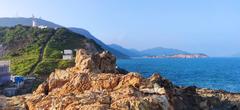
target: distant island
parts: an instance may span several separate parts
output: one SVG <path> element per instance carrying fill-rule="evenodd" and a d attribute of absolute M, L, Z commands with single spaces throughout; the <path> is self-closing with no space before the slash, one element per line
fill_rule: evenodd
<path fill-rule="evenodd" d="M 205 54 L 177 54 L 173 55 L 169 55 L 155 56 L 145 56 L 145 58 L 208 58 L 209 56 Z"/>
<path fill-rule="evenodd" d="M 208 58 L 208 55 L 201 53 L 192 53 L 185 51 L 177 49 L 167 48 L 159 47 L 148 49 L 143 50 L 141 51 L 134 49 L 128 49 L 116 44 L 110 44 L 112 45 L 107 45 L 110 47 L 114 49 L 131 57 L 152 58 Z"/>
<path fill-rule="evenodd" d="M 237 54 L 231 55 L 234 57 L 240 57 L 240 53 L 235 53 Z"/>
<path fill-rule="evenodd" d="M 152 56 L 158 56 L 169 55 L 184 54 L 189 54 L 191 53 L 182 50 L 169 48 L 159 47 L 152 48 L 143 50 L 129 49 L 128 49 L 116 44 L 110 44 L 112 45 L 107 45 L 110 47 L 131 57 L 137 57 Z"/>

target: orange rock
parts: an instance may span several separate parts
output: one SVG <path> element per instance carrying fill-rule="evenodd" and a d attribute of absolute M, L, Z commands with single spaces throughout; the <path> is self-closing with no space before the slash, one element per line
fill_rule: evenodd
<path fill-rule="evenodd" d="M 110 110 L 108 109 L 117 110 L 175 110 L 173 109 L 182 110 L 193 110 L 218 108 L 229 109 L 238 109 L 240 106 L 240 95 L 227 93 L 221 91 L 217 91 L 204 89 L 198 89 L 195 87 L 178 87 L 172 84 L 169 80 L 165 79 L 158 74 L 154 74 L 149 78 L 143 78 L 138 73 L 118 74 L 115 71 L 115 58 L 110 53 L 106 52 L 95 54 L 90 54 L 86 51 L 80 49 L 77 53 L 76 66 L 65 70 L 57 70 L 50 75 L 46 82 L 42 83 L 32 95 L 20 100 L 24 104 L 12 102 L 12 105 L 7 103 L 9 109 L 16 105 L 22 105 L 26 104 L 29 110 Z M 4 105 L 7 106 L 0 102 L 0 106 Z M 17 100 L 12 97 L 12 101 Z M 7 101 L 10 99 L 0 100 Z"/>
<path fill-rule="evenodd" d="M 83 109 L 89 110 L 94 109 L 104 110 L 109 109 L 149 109 L 153 108 L 152 105 L 156 104 L 158 100 L 155 100 L 147 94 L 141 91 L 140 86 L 141 84 L 150 85 L 149 87 L 154 87 L 150 80 L 142 78 L 138 73 L 130 73 L 125 75 L 116 73 L 116 58 L 109 53 L 105 52 L 98 54 L 90 54 L 86 51 L 82 50 L 78 50 L 76 58 L 76 66 L 72 68 L 64 70 L 57 70 L 51 74 L 46 82 L 40 85 L 33 96 L 29 98 L 27 104 L 30 110 L 41 109 L 68 109 L 72 110 Z M 165 104 L 159 105 L 154 108 L 168 108 Z M 43 97 L 38 97 L 41 93 Z M 160 98 L 161 94 L 158 95 L 160 96 L 155 98 Z M 156 94 L 158 91 L 156 88 Z"/>
<path fill-rule="evenodd" d="M 117 87 L 115 88 L 117 89 L 128 86 L 132 86 L 138 88 L 139 88 L 142 78 L 141 76 L 136 73 L 129 73 L 129 74 L 122 76 L 120 81 Z"/>
<path fill-rule="evenodd" d="M 81 49 L 79 50 L 78 50 L 76 54 L 76 58 L 75 62 L 76 64 L 74 68 L 78 71 L 76 72 L 83 73 L 91 73 L 89 72 L 96 73 L 115 73 L 116 71 L 116 58 L 110 53 L 105 51 L 101 53 L 97 54 L 91 53 L 85 50 Z"/>

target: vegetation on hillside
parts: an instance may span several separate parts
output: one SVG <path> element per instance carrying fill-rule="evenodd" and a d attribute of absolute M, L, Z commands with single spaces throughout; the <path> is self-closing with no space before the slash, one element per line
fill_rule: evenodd
<path fill-rule="evenodd" d="M 89 45 L 97 51 L 102 51 L 101 47 L 97 45 L 94 41 L 88 39 L 81 35 L 72 32 L 64 28 L 54 29 L 49 28 L 45 29 L 34 28 L 25 26 L 18 25 L 10 28 L 4 27 L 0 28 L 0 43 L 2 47 L 4 55 L 0 59 L 6 59 L 11 60 L 11 73 L 19 75 L 27 75 L 31 71 L 35 74 L 48 74 L 56 68 L 64 68 L 75 65 L 73 61 L 62 60 L 62 55 L 61 51 L 65 49 L 73 49 L 71 50 L 82 48 L 87 48 L 86 44 Z M 40 55 L 42 48 L 43 56 Z M 38 62 L 40 58 L 38 57 L 42 57 L 40 62 Z M 33 71 L 30 69 L 34 69 Z"/>

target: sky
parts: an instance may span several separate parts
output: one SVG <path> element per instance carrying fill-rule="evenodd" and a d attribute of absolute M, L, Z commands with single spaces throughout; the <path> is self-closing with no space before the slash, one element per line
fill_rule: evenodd
<path fill-rule="evenodd" d="M 54 22 L 67 27 L 77 27 L 86 29 L 99 39 L 103 41 L 104 43 L 109 44 L 115 43 L 127 48 L 134 48 L 140 50 L 156 47 L 174 48 L 183 50 L 194 53 L 205 53 L 211 56 L 216 56 L 220 57 L 225 56 L 230 56 L 240 52 L 240 0 L 117 0 L 41 0 L 0 0 L 0 17 L 31 17 L 33 13 L 37 17 Z"/>

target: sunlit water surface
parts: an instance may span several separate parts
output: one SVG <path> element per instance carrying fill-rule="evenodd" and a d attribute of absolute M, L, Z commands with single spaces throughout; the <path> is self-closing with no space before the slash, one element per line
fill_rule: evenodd
<path fill-rule="evenodd" d="M 236 92 L 240 92 L 240 58 L 217 58 L 195 59 L 153 59 L 139 58 L 135 58 L 133 59 L 121 59 L 117 61 L 118 66 L 125 69 L 129 71 L 137 72 L 141 73 L 144 77 L 148 77 L 152 75 L 154 73 L 159 73 L 166 78 L 171 80 L 174 84 L 181 86 L 190 86 L 194 85 L 198 87 L 208 88 L 215 89 L 222 89 L 227 91 Z"/>

